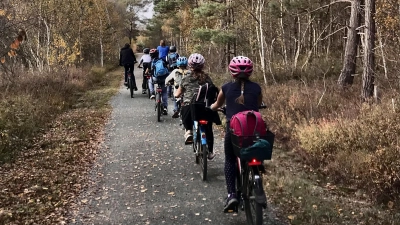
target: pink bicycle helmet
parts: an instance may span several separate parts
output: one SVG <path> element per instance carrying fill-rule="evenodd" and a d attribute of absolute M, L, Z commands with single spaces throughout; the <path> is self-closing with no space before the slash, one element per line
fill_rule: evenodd
<path fill-rule="evenodd" d="M 244 77 L 248 77 L 251 76 L 253 69 L 253 63 L 248 57 L 242 56 L 237 56 L 232 59 L 229 64 L 229 69 L 232 76 L 236 78 L 237 77 L 240 75 Z"/>
<path fill-rule="evenodd" d="M 200 54 L 196 53 L 189 55 L 188 63 L 189 67 L 193 68 L 194 69 L 199 69 L 203 68 L 205 61 L 204 57 Z"/>

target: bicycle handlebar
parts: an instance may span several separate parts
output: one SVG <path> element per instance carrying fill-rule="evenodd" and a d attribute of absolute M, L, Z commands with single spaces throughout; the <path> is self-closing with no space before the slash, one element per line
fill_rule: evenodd
<path fill-rule="evenodd" d="M 221 112 L 226 115 L 226 105 L 222 107 L 217 109 L 217 111 Z M 263 101 L 262 103 L 259 107 L 259 109 L 266 109 L 267 107 L 264 103 Z"/>

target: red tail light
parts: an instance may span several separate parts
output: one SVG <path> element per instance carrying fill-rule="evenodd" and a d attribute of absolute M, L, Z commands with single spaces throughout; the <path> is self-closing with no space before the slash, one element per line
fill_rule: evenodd
<path fill-rule="evenodd" d="M 249 164 L 247 165 L 252 166 L 257 166 L 262 165 L 262 162 L 256 159 L 253 159 L 247 163 Z"/>
<path fill-rule="evenodd" d="M 201 120 L 200 119 L 199 124 L 204 125 L 208 124 L 208 121 L 204 120 Z"/>

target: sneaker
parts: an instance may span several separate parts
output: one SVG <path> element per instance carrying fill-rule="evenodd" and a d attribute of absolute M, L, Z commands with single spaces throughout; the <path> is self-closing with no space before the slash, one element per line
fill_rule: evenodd
<path fill-rule="evenodd" d="M 134 87 L 134 91 L 138 91 L 138 88 L 136 87 Z"/>
<path fill-rule="evenodd" d="M 124 85 L 127 86 L 128 86 L 128 82 L 124 82 Z"/>
<path fill-rule="evenodd" d="M 237 197 L 236 199 L 236 194 L 229 194 L 226 200 L 226 203 L 224 207 L 224 213 L 228 213 L 237 212 L 238 202 Z"/>
<path fill-rule="evenodd" d="M 174 115 L 173 113 L 172 118 L 179 118 L 179 111 L 174 111 Z"/>
<path fill-rule="evenodd" d="M 163 115 L 168 115 L 168 111 L 167 107 L 164 107 L 163 110 Z"/>
<path fill-rule="evenodd" d="M 185 145 L 189 145 L 193 143 L 193 135 L 191 130 L 187 130 L 184 136 L 185 140 Z"/>
<path fill-rule="evenodd" d="M 150 97 L 150 99 L 155 99 L 155 93 L 152 93 Z"/>
<path fill-rule="evenodd" d="M 214 152 L 209 152 L 208 155 L 208 160 L 213 160 L 216 155 L 217 154 L 212 153 Z"/>
<path fill-rule="evenodd" d="M 146 90 L 144 90 L 143 89 L 142 94 L 146 94 Z"/>

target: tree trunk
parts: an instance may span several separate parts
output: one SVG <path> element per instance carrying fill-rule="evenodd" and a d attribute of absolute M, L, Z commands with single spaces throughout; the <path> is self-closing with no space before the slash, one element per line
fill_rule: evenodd
<path fill-rule="evenodd" d="M 375 57 L 374 53 L 375 43 L 375 0 L 365 0 L 365 27 L 364 44 L 365 42 L 364 49 L 364 64 L 362 82 L 362 91 L 361 95 L 363 102 L 373 96 L 374 90 L 375 66 Z"/>
<path fill-rule="evenodd" d="M 338 80 L 338 84 L 341 88 L 345 88 L 346 86 L 350 86 L 353 84 L 354 76 L 356 69 L 356 59 L 357 49 L 359 41 L 359 36 L 356 29 L 359 27 L 360 19 L 360 4 L 361 0 L 353 0 L 351 3 L 351 10 L 350 23 L 348 28 L 347 37 L 343 67 L 340 75 Z"/>

